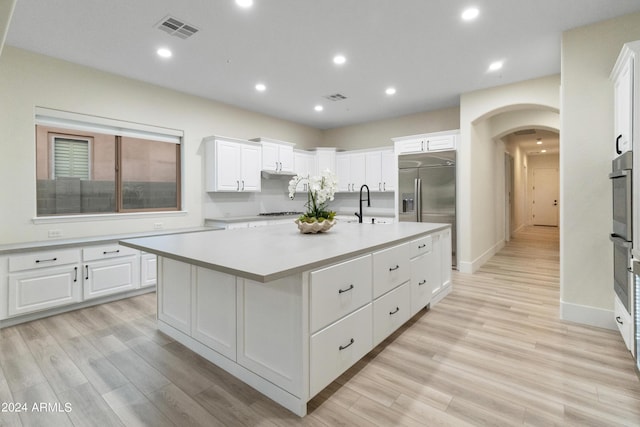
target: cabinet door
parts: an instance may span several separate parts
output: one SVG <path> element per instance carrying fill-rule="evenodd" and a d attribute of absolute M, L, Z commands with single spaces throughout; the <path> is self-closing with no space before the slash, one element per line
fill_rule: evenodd
<path fill-rule="evenodd" d="M 398 166 L 396 162 L 396 157 L 393 150 L 386 150 L 381 152 L 381 169 L 382 191 L 395 191 L 395 184 L 398 171 Z"/>
<path fill-rule="evenodd" d="M 216 145 L 214 165 L 215 171 L 215 183 L 213 191 L 239 191 L 240 187 L 240 182 L 242 154 L 241 145 L 233 142 L 219 140 L 215 140 Z"/>
<path fill-rule="evenodd" d="M 345 154 L 336 154 L 336 173 L 338 182 L 338 186 L 337 191 L 344 192 L 353 191 L 350 179 L 350 160 L 349 155 Z"/>
<path fill-rule="evenodd" d="M 108 260 L 86 263 L 84 266 L 84 277 L 83 284 L 85 300 L 121 292 L 138 288 L 140 276 L 139 269 L 139 256 L 129 256 L 127 257 L 115 258 Z"/>
<path fill-rule="evenodd" d="M 633 110 L 633 74 L 634 62 L 633 57 L 628 57 L 614 83 L 614 113 L 615 149 L 617 150 L 613 157 L 632 149 L 632 132 Z"/>
<path fill-rule="evenodd" d="M 14 316 L 78 302 L 81 300 L 80 277 L 79 264 L 33 270 L 9 275 L 8 304 L 8 315 Z"/>
<path fill-rule="evenodd" d="M 309 153 L 296 152 L 294 155 L 294 171 L 297 175 L 304 176 L 308 176 L 313 175 L 312 169 L 313 159 L 313 155 Z M 304 182 L 299 182 L 296 188 L 297 192 L 307 192 L 307 181 L 302 181 Z"/>
<path fill-rule="evenodd" d="M 278 160 L 279 156 L 278 151 L 278 145 L 273 143 L 262 142 L 262 165 L 261 170 L 277 171 L 279 169 Z"/>
<path fill-rule="evenodd" d="M 235 361 L 236 357 L 236 280 L 235 276 L 203 268 L 197 266 L 195 285 L 192 295 L 192 337 L 214 350 Z"/>
<path fill-rule="evenodd" d="M 261 171 L 260 167 L 261 161 L 261 147 L 252 145 L 243 145 L 241 151 L 241 182 L 240 191 L 247 191 L 258 192 L 261 188 Z"/>
<path fill-rule="evenodd" d="M 366 168 L 366 183 L 371 191 L 383 191 L 382 178 L 382 172 L 381 168 L 382 164 L 382 152 L 378 151 L 366 153 L 365 170 Z"/>
<path fill-rule="evenodd" d="M 447 287 L 451 285 L 452 257 L 452 241 L 451 230 L 447 229 L 441 233 L 441 261 L 441 276 L 442 288 Z"/>
<path fill-rule="evenodd" d="M 366 157 L 364 153 L 354 153 L 349 156 L 350 157 L 349 168 L 350 168 L 349 172 L 350 180 L 352 184 L 352 191 L 358 191 L 362 185 L 366 183 Z"/>
<path fill-rule="evenodd" d="M 141 271 L 140 287 L 146 287 L 156 285 L 157 281 L 157 256 L 153 254 L 145 253 L 141 255 L 140 269 Z"/>
<path fill-rule="evenodd" d="M 430 303 L 432 296 L 433 288 L 440 285 L 441 277 L 441 269 L 439 264 L 437 264 L 437 259 L 431 246 L 430 251 L 410 260 L 411 278 L 410 284 L 411 290 L 411 316 L 415 315 L 420 310 Z"/>
<path fill-rule="evenodd" d="M 410 283 L 405 283 L 382 297 L 375 300 L 373 304 L 373 345 L 375 346 L 381 342 L 408 320 L 410 317 Z"/>
<path fill-rule="evenodd" d="M 442 277 L 443 269 L 443 245 L 441 233 L 435 233 L 432 235 L 433 257 L 433 262 L 439 272 L 437 280 L 433 284 L 431 288 L 432 290 L 432 297 L 438 294 L 442 291 L 444 278 Z"/>
<path fill-rule="evenodd" d="M 336 174 L 337 167 L 336 162 L 336 154 L 335 149 L 330 150 L 326 150 L 318 149 L 315 154 L 315 163 L 311 174 L 320 174 L 327 169 Z"/>
<path fill-rule="evenodd" d="M 421 138 L 409 140 L 399 142 L 397 147 L 400 154 L 406 153 L 419 152 L 426 151 L 425 140 Z"/>
<path fill-rule="evenodd" d="M 410 244 L 406 243 L 400 245 L 374 252 L 372 256 L 373 268 L 373 297 L 376 298 L 380 296 L 406 281 L 410 279 L 409 257 L 410 251 Z"/>
<path fill-rule="evenodd" d="M 428 137 L 426 144 L 428 151 L 436 151 L 451 150 L 455 149 L 455 143 L 456 135 L 442 135 L 440 136 Z"/>
<path fill-rule="evenodd" d="M 160 273 L 158 276 L 158 320 L 162 321 L 188 335 L 191 335 L 191 313 L 192 265 L 163 257 L 158 257 L 158 266 Z"/>
<path fill-rule="evenodd" d="M 279 145 L 279 152 L 280 172 L 288 172 L 290 173 L 294 171 L 294 157 L 293 146 L 285 145 Z"/>

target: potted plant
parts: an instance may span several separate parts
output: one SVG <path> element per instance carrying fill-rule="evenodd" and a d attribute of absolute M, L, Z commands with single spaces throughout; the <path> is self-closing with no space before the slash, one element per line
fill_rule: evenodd
<path fill-rule="evenodd" d="M 334 200 L 334 195 L 337 188 L 337 177 L 328 169 L 318 176 L 305 176 L 295 175 L 289 182 L 289 196 L 292 200 L 295 196 L 296 189 L 299 183 L 307 181 L 307 201 L 305 204 L 306 212 L 295 221 L 301 233 L 316 233 L 329 230 L 335 223 L 335 212 L 328 209 L 329 202 Z"/>

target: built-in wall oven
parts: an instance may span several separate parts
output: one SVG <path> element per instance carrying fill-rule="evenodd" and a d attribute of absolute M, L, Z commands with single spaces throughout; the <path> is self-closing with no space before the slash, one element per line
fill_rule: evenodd
<path fill-rule="evenodd" d="M 632 314 L 632 281 L 630 275 L 631 268 L 632 246 L 632 152 L 627 151 L 612 161 L 612 171 L 609 176 L 612 183 L 612 200 L 613 214 L 611 239 L 613 246 L 614 269 L 613 273 L 615 293 L 628 313 Z"/>

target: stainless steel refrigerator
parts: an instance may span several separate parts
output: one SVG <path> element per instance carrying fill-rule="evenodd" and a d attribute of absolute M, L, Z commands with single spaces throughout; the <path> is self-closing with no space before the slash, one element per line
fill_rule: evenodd
<path fill-rule="evenodd" d="M 456 151 L 445 151 L 440 152 L 400 155 L 398 159 L 399 171 L 398 183 L 399 221 L 420 222 L 449 223 L 452 229 L 452 262 L 454 269 L 457 264 L 456 251 Z"/>

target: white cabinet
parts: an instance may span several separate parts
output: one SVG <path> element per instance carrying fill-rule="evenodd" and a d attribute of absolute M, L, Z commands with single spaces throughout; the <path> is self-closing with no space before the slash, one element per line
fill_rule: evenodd
<path fill-rule="evenodd" d="M 632 150 L 634 137 L 634 127 L 638 125 L 633 123 L 633 116 L 635 108 L 640 108 L 640 100 L 637 95 L 640 91 L 633 86 L 638 84 L 636 79 L 640 72 L 636 69 L 638 66 L 637 59 L 640 54 L 640 42 L 625 44 L 620 54 L 612 72 L 611 77 L 613 81 L 614 93 L 614 147 L 615 151 L 613 156 L 615 157 L 627 151 Z"/>
<path fill-rule="evenodd" d="M 445 131 L 434 133 L 408 136 L 404 137 L 392 138 L 395 145 L 395 153 L 398 154 L 425 152 L 455 150 L 459 133 L 458 131 Z"/>
<path fill-rule="evenodd" d="M 81 300 L 80 250 L 65 250 L 29 253 L 9 257 L 8 296 L 8 303 L 7 312 L 9 316 L 14 316 L 43 310 L 73 303 Z"/>
<path fill-rule="evenodd" d="M 262 151 L 259 143 L 229 138 L 215 137 L 207 137 L 205 141 L 205 167 L 206 191 L 258 192 L 261 188 L 261 178 L 260 173 L 262 161 Z"/>
<path fill-rule="evenodd" d="M 616 324 L 621 335 L 628 350 L 633 351 L 634 340 L 633 337 L 633 327 L 631 321 L 631 316 L 624 307 L 618 296 L 614 295 L 615 299 L 614 304 L 614 313 Z"/>
<path fill-rule="evenodd" d="M 373 297 L 376 298 L 392 289 L 410 279 L 410 270 L 409 266 L 410 250 L 409 243 L 399 245 L 372 253 L 373 261 Z"/>
<path fill-rule="evenodd" d="M 388 191 L 394 191 L 395 187 L 395 175 L 397 172 L 397 166 L 395 163 L 395 155 L 392 149 L 370 151 L 365 154 L 366 160 L 366 183 L 371 191 L 377 191 L 381 192 Z"/>
<path fill-rule="evenodd" d="M 449 229 L 436 233 L 432 234 L 433 242 L 433 262 L 440 268 L 439 278 L 434 284 L 432 291 L 432 301 L 437 302 L 447 295 L 451 287 L 451 230 Z"/>
<path fill-rule="evenodd" d="M 260 143 L 262 150 L 261 169 L 264 170 L 278 173 L 282 172 L 291 173 L 294 171 L 294 144 L 265 138 L 257 138 L 250 140 Z"/>
<path fill-rule="evenodd" d="M 377 345 L 407 321 L 410 317 L 410 290 L 410 283 L 406 282 L 373 302 L 373 346 Z"/>
<path fill-rule="evenodd" d="M 296 175 L 303 176 L 313 176 L 317 174 L 315 170 L 315 158 L 314 153 L 306 151 L 298 150 L 294 150 L 294 171 Z M 306 192 L 308 189 L 308 184 L 306 181 L 298 182 L 296 189 L 297 192 Z"/>
<path fill-rule="evenodd" d="M 437 288 L 441 288 L 442 284 L 441 280 L 442 276 L 441 257 L 434 251 L 433 240 L 433 236 L 428 236 L 411 242 L 411 257 L 410 265 L 411 275 L 410 285 L 411 291 L 411 314 L 412 316 L 430 303 L 432 298 L 433 289 Z"/>
<path fill-rule="evenodd" d="M 163 257 L 158 257 L 158 281 L 157 288 L 158 302 L 158 320 L 167 323 L 172 327 L 188 335 L 191 334 L 192 315 L 191 310 L 192 299 L 191 295 L 192 283 L 192 265 Z"/>
<path fill-rule="evenodd" d="M 338 181 L 338 187 L 337 191 L 348 192 L 359 191 L 361 186 L 366 182 L 366 158 L 365 153 L 358 152 L 356 153 L 336 153 L 336 173 Z"/>
<path fill-rule="evenodd" d="M 147 253 L 141 253 L 140 258 L 140 287 L 147 287 L 151 286 L 156 285 L 157 281 L 157 256 L 153 254 Z"/>
<path fill-rule="evenodd" d="M 83 299 L 85 300 L 135 289 L 140 286 L 140 266 L 139 251 L 116 244 L 83 248 Z"/>
<path fill-rule="evenodd" d="M 315 155 L 314 174 L 320 174 L 327 169 L 336 175 L 336 148 L 326 147 L 322 148 L 318 147 L 319 148 L 315 148 Z"/>

